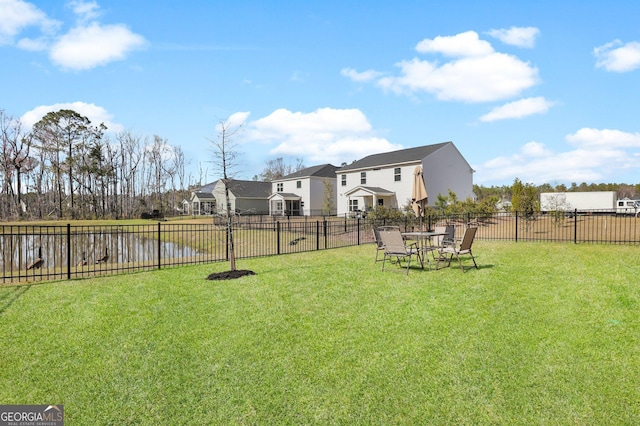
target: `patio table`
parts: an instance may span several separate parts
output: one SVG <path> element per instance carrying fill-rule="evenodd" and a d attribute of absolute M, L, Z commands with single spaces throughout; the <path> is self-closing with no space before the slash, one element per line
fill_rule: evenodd
<path fill-rule="evenodd" d="M 431 269 L 431 263 L 428 256 L 425 255 L 430 251 L 436 250 L 438 248 L 432 244 L 432 237 L 437 236 L 444 236 L 448 234 L 446 232 L 434 231 L 413 231 L 411 232 L 403 232 L 402 235 L 405 239 L 414 240 L 419 242 L 419 256 L 422 255 L 421 262 L 422 266 L 424 270 L 424 262 L 425 257 L 429 265 L 429 269 Z"/>

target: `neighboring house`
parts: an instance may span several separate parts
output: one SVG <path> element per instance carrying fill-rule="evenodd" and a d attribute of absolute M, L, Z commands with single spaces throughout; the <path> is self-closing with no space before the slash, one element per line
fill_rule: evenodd
<path fill-rule="evenodd" d="M 315 215 L 336 215 L 336 170 L 339 168 L 328 163 L 303 169 L 283 177 L 272 182 L 272 193 L 269 199 L 269 214 L 274 215 L 306 216 Z"/>
<path fill-rule="evenodd" d="M 260 214 L 266 214 L 269 209 L 268 198 L 271 192 L 271 183 L 267 182 L 236 180 L 229 180 L 228 185 L 231 211 L 235 213 Z M 193 192 L 190 200 L 192 215 L 215 214 L 226 214 L 226 208 L 225 187 L 221 179 L 201 187 L 199 191 Z"/>
<path fill-rule="evenodd" d="M 212 193 L 200 190 L 196 192 L 192 192 L 191 197 L 189 201 L 190 207 L 189 209 L 192 215 L 210 215 L 216 212 L 216 200 Z"/>
<path fill-rule="evenodd" d="M 428 195 L 428 205 L 433 206 L 438 194 L 447 195 L 452 190 L 460 201 L 472 196 L 474 171 L 452 142 L 442 143 L 371 155 L 337 170 L 337 215 L 344 215 L 361 210 L 365 211 L 379 206 L 400 209 L 410 203 L 413 183 L 413 174 L 416 166 L 422 165 L 425 185 Z"/>

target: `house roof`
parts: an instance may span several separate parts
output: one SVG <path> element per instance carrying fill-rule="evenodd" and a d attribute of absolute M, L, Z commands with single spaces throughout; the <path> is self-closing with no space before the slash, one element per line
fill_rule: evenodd
<path fill-rule="evenodd" d="M 270 182 L 239 180 L 229 180 L 228 185 L 229 190 L 238 198 L 267 198 L 271 193 L 272 186 Z M 194 192 L 197 194 L 212 194 L 215 188 L 215 186 L 221 183 L 221 179 L 203 186 L 197 191 Z"/>
<path fill-rule="evenodd" d="M 324 164 L 305 168 L 303 169 L 282 177 L 273 181 L 275 182 L 283 180 L 288 180 L 306 177 L 323 177 L 336 178 L 335 171 L 340 168 L 331 164 Z"/>
<path fill-rule="evenodd" d="M 412 162 L 417 162 L 428 156 L 441 148 L 447 144 L 452 144 L 452 142 L 444 142 L 437 144 L 429 145 L 388 152 L 384 153 L 370 155 L 339 169 L 338 172 L 362 169 L 368 169 L 373 167 Z"/>
<path fill-rule="evenodd" d="M 240 180 L 230 180 L 228 183 L 228 189 L 238 198 L 268 198 L 271 193 L 272 186 L 271 182 L 252 181 Z"/>
<path fill-rule="evenodd" d="M 269 199 L 278 198 L 285 200 L 299 200 L 302 198 L 298 195 L 293 193 L 279 193 L 277 192 L 270 195 Z"/>
<path fill-rule="evenodd" d="M 346 192 L 345 195 L 349 196 L 353 195 L 357 193 L 364 193 L 379 196 L 391 196 L 395 194 L 393 191 L 390 191 L 383 188 L 377 187 L 361 186 L 357 186 Z"/>
<path fill-rule="evenodd" d="M 199 200 L 215 200 L 215 198 L 211 192 L 205 192 L 197 191 L 199 192 L 194 192 L 191 198 L 192 200 L 196 198 Z"/>
<path fill-rule="evenodd" d="M 199 190 L 195 192 L 201 192 L 212 193 L 214 189 L 214 188 L 218 181 L 215 181 L 199 188 Z"/>

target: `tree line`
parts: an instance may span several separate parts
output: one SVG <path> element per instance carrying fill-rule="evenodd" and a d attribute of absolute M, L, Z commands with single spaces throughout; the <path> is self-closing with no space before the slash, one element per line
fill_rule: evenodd
<path fill-rule="evenodd" d="M 183 199 L 190 197 L 186 173 L 187 161 L 181 147 L 172 145 L 165 139 L 157 135 L 141 137 L 128 131 L 121 132 L 112 137 L 105 135 L 106 127 L 103 123 L 96 125 L 76 111 L 64 109 L 48 113 L 30 129 L 26 130 L 20 119 L 10 116 L 0 109 L 0 140 L 2 151 L 0 158 L 0 220 L 38 219 L 60 219 L 133 218 L 154 210 L 164 213 L 178 212 Z M 635 198 L 640 192 L 640 184 L 594 183 L 572 183 L 568 186 L 561 184 L 555 186 L 526 184 L 516 178 L 513 185 L 487 186 L 473 185 L 474 200 L 458 200 L 454 193 L 438 196 L 433 213 L 455 213 L 468 212 L 488 214 L 494 212 L 501 201 L 511 201 L 514 208 L 533 210 L 541 192 L 602 191 L 616 191 L 619 198 Z M 271 181 L 305 167 L 301 159 L 288 163 L 281 158 L 266 161 L 266 168 L 253 180 Z M 409 213 L 410 205 L 402 209 Z M 203 177 L 201 169 L 200 184 Z"/>
<path fill-rule="evenodd" d="M 169 144 L 167 140 L 159 136 L 141 137 L 124 130 L 111 138 L 105 135 L 106 128 L 104 124 L 95 125 L 87 118 L 72 110 L 64 109 L 47 114 L 28 131 L 20 120 L 0 109 L 0 141 L 2 148 L 0 159 L 0 219 L 5 220 L 28 219 L 58 219 L 133 218 L 152 210 L 167 212 L 178 209 L 185 194 L 186 179 L 185 172 L 186 162 L 184 153 L 180 147 Z"/>
<path fill-rule="evenodd" d="M 627 198 L 634 199 L 638 197 L 640 193 L 640 184 L 612 183 L 589 183 L 583 182 L 579 184 L 574 182 L 568 186 L 564 184 L 552 185 L 547 183 L 539 185 L 521 182 L 517 177 L 512 185 L 492 186 L 488 187 L 479 185 L 473 185 L 473 191 L 478 201 L 492 197 L 502 201 L 506 200 L 511 201 L 513 197 L 515 188 L 516 192 L 522 190 L 521 185 L 525 186 L 527 190 L 533 193 L 538 199 L 541 192 L 583 192 L 606 191 L 617 191 L 617 198 Z"/>

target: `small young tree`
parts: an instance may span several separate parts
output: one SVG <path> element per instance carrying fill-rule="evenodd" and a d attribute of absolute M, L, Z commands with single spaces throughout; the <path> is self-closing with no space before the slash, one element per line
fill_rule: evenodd
<path fill-rule="evenodd" d="M 322 213 L 325 215 L 332 215 L 335 211 L 335 197 L 334 190 L 332 184 L 328 181 L 323 181 L 324 189 L 324 195 Z"/>
<path fill-rule="evenodd" d="M 546 202 L 544 207 L 549 211 L 553 218 L 555 226 L 563 222 L 566 212 L 570 210 L 572 205 L 568 202 L 564 193 L 557 193 L 547 198 Z"/>
<path fill-rule="evenodd" d="M 224 187 L 226 210 L 226 224 L 229 241 L 229 251 L 230 271 L 237 271 L 236 262 L 233 229 L 232 225 L 233 213 L 231 210 L 231 205 L 229 191 L 229 182 L 232 180 L 237 168 L 239 154 L 234 137 L 238 135 L 241 131 L 243 127 L 244 121 L 232 116 L 226 120 L 220 120 L 216 127 L 216 134 L 215 138 L 211 140 L 214 159 L 213 162 L 219 167 L 222 174 L 222 182 Z"/>
<path fill-rule="evenodd" d="M 531 224 L 535 219 L 535 213 L 539 211 L 538 191 L 531 183 L 524 184 L 517 178 L 516 178 L 512 187 L 512 207 L 513 211 L 523 214 L 525 221 L 525 226 L 528 230 Z"/>
<path fill-rule="evenodd" d="M 290 174 L 303 169 L 304 167 L 302 158 L 296 158 L 296 165 L 290 162 L 288 163 L 281 157 L 266 161 L 266 167 L 259 176 L 261 180 L 270 182 L 281 178 L 286 175 Z"/>

